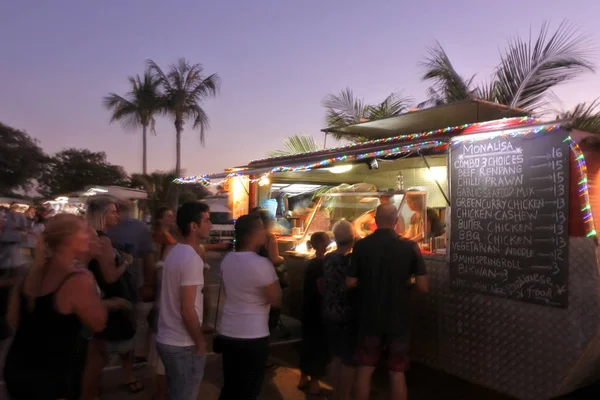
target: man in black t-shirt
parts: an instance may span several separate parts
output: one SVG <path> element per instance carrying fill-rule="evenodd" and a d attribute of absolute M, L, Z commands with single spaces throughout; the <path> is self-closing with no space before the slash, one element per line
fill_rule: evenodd
<path fill-rule="evenodd" d="M 411 288 L 411 277 L 415 275 L 417 290 L 424 292 L 428 292 L 428 279 L 423 258 L 416 243 L 402 238 L 393 230 L 397 220 L 397 209 L 390 203 L 378 207 L 376 213 L 377 231 L 356 243 L 346 281 L 348 288 L 358 287 L 358 341 L 354 358 L 359 364 L 356 386 L 356 400 L 368 400 L 370 392 L 371 376 L 382 353 L 387 352 L 387 365 L 390 372 L 393 400 L 403 400 L 407 398 L 404 374 L 408 366 L 409 336 L 409 300 Z"/>

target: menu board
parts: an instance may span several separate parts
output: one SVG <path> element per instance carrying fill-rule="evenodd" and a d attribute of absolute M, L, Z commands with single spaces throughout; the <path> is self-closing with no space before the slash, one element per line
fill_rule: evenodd
<path fill-rule="evenodd" d="M 451 190 L 450 267 L 452 287 L 528 302 L 557 307 L 566 307 L 568 298 L 568 249 L 569 143 L 564 141 L 567 133 L 558 131 L 534 136 L 499 137 L 474 141 L 465 140 L 452 145 L 450 158 Z"/>

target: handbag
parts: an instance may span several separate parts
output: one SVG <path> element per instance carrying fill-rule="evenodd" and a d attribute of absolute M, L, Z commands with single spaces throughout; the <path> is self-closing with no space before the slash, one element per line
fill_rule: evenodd
<path fill-rule="evenodd" d="M 213 341 L 212 345 L 214 353 L 218 354 L 222 354 L 223 350 L 223 336 L 218 333 L 217 328 L 219 309 L 220 299 L 222 287 L 222 274 L 220 277 L 218 295 L 214 323 L 215 331 L 213 337 Z"/>

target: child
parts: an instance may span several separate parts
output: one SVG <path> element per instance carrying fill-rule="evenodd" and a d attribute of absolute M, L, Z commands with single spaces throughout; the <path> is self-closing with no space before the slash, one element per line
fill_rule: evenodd
<path fill-rule="evenodd" d="M 331 241 L 327 233 L 323 232 L 315 232 L 310 239 L 310 243 L 316 252 L 315 258 L 308 263 L 305 273 L 304 281 L 302 315 L 303 339 L 300 368 L 302 374 L 297 388 L 303 390 L 307 388 L 310 395 L 321 395 L 329 393 L 321 386 L 319 381 L 326 373 L 327 365 L 329 361 L 329 355 L 326 332 L 321 317 L 322 313 L 321 298 L 322 294 L 323 260 L 326 250 Z"/>

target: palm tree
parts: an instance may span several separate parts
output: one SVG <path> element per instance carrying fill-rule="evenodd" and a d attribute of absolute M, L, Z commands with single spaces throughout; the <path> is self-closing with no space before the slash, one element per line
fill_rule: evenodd
<path fill-rule="evenodd" d="M 462 100 L 477 98 L 532 112 L 546 104 L 546 97 L 552 88 L 562 83 L 570 81 L 584 73 L 594 70 L 589 51 L 590 43 L 587 37 L 579 34 L 573 26 L 564 22 L 552 33 L 549 32 L 549 25 L 544 22 L 536 39 L 530 34 L 527 39 L 516 37 L 509 40 L 507 48 L 501 55 L 500 62 L 492 75 L 490 82 L 479 85 L 473 85 L 473 77 L 465 78 L 457 73 L 444 50 L 439 43 L 429 50 L 428 57 L 420 64 L 425 69 L 422 80 L 433 81 L 433 86 L 429 89 L 430 100 L 421 104 L 446 104 Z"/>
<path fill-rule="evenodd" d="M 322 104 L 326 109 L 326 123 L 328 127 L 339 126 L 344 126 L 367 121 L 380 119 L 398 115 L 408 110 L 411 99 L 407 97 L 402 96 L 397 93 L 392 93 L 380 103 L 373 105 L 369 105 L 365 104 L 364 100 L 355 97 L 352 89 L 346 88 L 337 95 L 330 94 L 323 100 Z M 335 134 L 336 139 L 341 139 L 343 135 Z"/>
<path fill-rule="evenodd" d="M 283 143 L 284 149 L 282 150 L 277 150 L 269 152 L 269 157 L 277 157 L 293 155 L 302 153 L 311 152 L 322 150 L 322 147 L 316 143 L 315 139 L 311 136 L 303 134 L 296 134 L 284 139 Z"/>
<path fill-rule="evenodd" d="M 202 64 L 191 64 L 184 58 L 180 58 L 176 63 L 171 65 L 167 74 L 152 60 L 147 61 L 148 67 L 159 79 L 164 95 L 164 105 L 163 112 L 173 118 L 176 132 L 176 160 L 175 175 L 180 176 L 181 170 L 181 135 L 186 121 L 193 120 L 193 128 L 199 130 L 201 143 L 204 145 L 205 133 L 209 126 L 209 117 L 200 105 L 206 98 L 216 96 L 220 83 L 220 79 L 216 73 L 208 76 L 203 75 L 204 70 Z"/>
<path fill-rule="evenodd" d="M 162 100 L 159 88 L 160 83 L 158 78 L 152 75 L 150 71 L 146 71 L 142 79 L 139 75 L 128 77 L 132 89 L 125 96 L 121 96 L 115 93 L 111 93 L 103 99 L 104 108 L 112 112 L 110 123 L 119 121 L 124 128 L 129 129 L 135 129 L 142 128 L 143 163 L 142 170 L 144 175 L 147 174 L 147 135 L 148 129 L 155 134 L 155 120 L 154 116 L 162 110 Z"/>
<path fill-rule="evenodd" d="M 154 212 L 155 205 L 161 205 L 170 204 L 173 200 L 175 193 L 173 180 L 177 177 L 173 171 L 166 172 L 160 171 L 155 171 L 150 174 L 131 174 L 130 185 L 133 188 L 144 190 L 148 195 L 148 199 L 151 203 Z"/>

